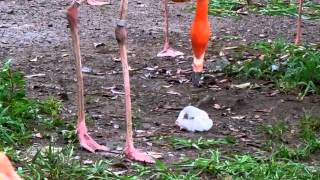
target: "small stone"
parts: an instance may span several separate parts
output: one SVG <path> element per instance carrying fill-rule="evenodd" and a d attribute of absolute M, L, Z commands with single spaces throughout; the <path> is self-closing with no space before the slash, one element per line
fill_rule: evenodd
<path fill-rule="evenodd" d="M 86 67 L 82 67 L 82 72 L 85 73 L 89 73 L 93 72 L 92 68 Z"/>
<path fill-rule="evenodd" d="M 75 160 L 79 160 L 80 158 L 80 156 L 75 156 L 74 158 Z"/>
<path fill-rule="evenodd" d="M 117 146 L 116 149 L 118 151 L 122 151 L 123 149 L 123 147 L 119 146 Z"/>
<path fill-rule="evenodd" d="M 265 34 L 259 34 L 260 39 L 261 38 L 264 38 L 268 36 Z"/>
<path fill-rule="evenodd" d="M 91 160 L 87 160 L 83 161 L 83 165 L 84 164 L 86 165 L 93 164 L 93 161 Z"/>
<path fill-rule="evenodd" d="M 214 104 L 214 108 L 217 109 L 221 109 L 221 106 L 218 104 Z"/>

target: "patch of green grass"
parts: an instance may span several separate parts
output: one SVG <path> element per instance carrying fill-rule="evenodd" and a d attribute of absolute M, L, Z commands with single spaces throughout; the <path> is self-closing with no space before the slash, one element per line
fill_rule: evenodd
<path fill-rule="evenodd" d="M 271 139 L 267 150 L 271 152 L 270 158 L 258 158 L 253 156 L 243 155 L 226 156 L 222 158 L 229 161 L 225 161 L 226 165 L 218 165 L 214 163 L 222 163 L 217 160 L 220 156 L 217 150 L 210 159 L 202 158 L 194 160 L 195 159 L 189 160 L 198 164 L 192 164 L 193 168 L 188 170 L 187 172 L 176 169 L 175 172 L 172 168 L 166 167 L 168 171 L 159 171 L 163 175 L 160 177 L 174 177 L 177 179 L 182 172 L 182 177 L 188 177 L 193 174 L 201 174 L 206 172 L 218 177 L 223 177 L 227 176 L 236 177 L 242 176 L 238 179 L 250 179 L 261 178 L 265 176 L 271 179 L 276 179 L 278 173 L 281 178 L 290 178 L 288 177 L 298 178 L 307 177 L 308 171 L 303 171 L 306 165 L 296 162 L 291 162 L 291 160 L 299 161 L 300 160 L 306 159 L 319 148 L 319 141 L 308 141 L 305 143 L 301 143 L 300 146 L 294 147 L 290 147 L 284 144 L 285 140 L 285 135 L 290 131 L 289 126 L 284 122 L 280 121 L 272 125 L 265 125 L 264 130 L 269 139 Z M 169 139 L 173 145 L 175 149 L 190 148 L 198 149 L 199 150 L 207 148 L 212 148 L 217 145 L 226 144 L 232 144 L 236 142 L 232 139 L 231 140 L 221 139 L 217 140 L 209 139 L 207 140 L 200 138 L 196 140 L 175 137 Z M 286 172 L 289 168 L 295 168 L 298 174 L 289 175 L 294 171 Z M 319 176 L 319 170 L 314 172 Z M 255 169 L 256 166 L 263 166 L 260 168 Z M 232 170 L 230 173 L 230 168 L 239 168 Z M 256 176 L 252 176 L 252 174 L 259 174 Z M 185 168 L 186 164 L 181 163 Z M 305 175 L 300 176 L 301 172 Z M 313 178 L 314 174 L 309 177 Z M 174 164 L 173 167 L 177 167 Z"/>
<path fill-rule="evenodd" d="M 175 167 L 170 167 L 164 163 L 160 161 L 156 161 L 156 169 L 154 170 L 155 172 L 152 178 L 152 179 L 156 179 L 175 180 L 194 180 L 199 179 L 197 176 L 197 174 L 192 172 L 184 172 L 181 170 Z"/>
<path fill-rule="evenodd" d="M 70 144 L 78 143 L 78 139 L 77 136 L 76 131 L 73 124 L 68 124 L 64 127 L 66 128 L 61 131 L 63 139 L 64 139 L 64 141 Z"/>
<path fill-rule="evenodd" d="M 287 124 L 288 123 L 286 123 L 282 121 L 279 121 L 272 124 L 270 124 L 264 125 L 262 126 L 263 130 L 269 139 L 275 141 L 282 142 L 284 139 L 284 134 L 288 132 L 289 128 Z"/>
<path fill-rule="evenodd" d="M 102 160 L 93 161 L 92 163 L 83 163 L 87 159 L 82 159 L 75 155 L 74 149 L 72 143 L 77 141 L 73 125 L 66 125 L 62 133 L 63 138 L 71 144 L 58 148 L 51 145 L 40 150 L 36 154 L 32 159 L 21 159 L 19 151 L 16 151 L 14 145 L 20 145 L 24 140 L 28 140 L 33 129 L 49 129 L 54 128 L 62 123 L 59 117 L 61 103 L 51 98 L 41 101 L 28 98 L 25 91 L 25 83 L 21 74 L 11 70 L 10 65 L 6 64 L 0 71 L 0 136 L 1 140 L 0 145 L 0 150 L 3 151 L 15 161 L 20 161 L 18 171 L 21 176 L 25 179 L 115 179 L 129 180 L 144 179 L 156 179 L 175 180 L 186 179 L 191 180 L 206 177 L 213 179 L 316 179 L 320 178 L 320 166 L 312 166 L 299 162 L 302 158 L 306 158 L 311 154 L 320 149 L 319 135 L 320 125 L 318 117 L 307 114 L 302 118 L 298 125 L 299 131 L 297 131 L 302 142 L 300 147 L 289 147 L 284 145 L 280 148 L 274 146 L 269 157 L 260 157 L 254 155 L 238 154 L 233 155 L 225 154 L 221 154 L 219 150 L 201 153 L 198 158 L 189 158 L 169 165 L 158 160 L 155 166 L 147 166 L 137 163 L 127 168 L 124 164 L 125 170 L 120 170 L 113 166 L 112 161 Z M 199 150 L 215 148 L 216 145 L 235 144 L 235 139 L 230 137 L 222 139 L 206 139 L 200 138 L 196 140 L 172 137 L 168 139 L 175 149 L 191 148 Z M 272 139 L 278 138 L 282 140 L 285 134 L 289 129 L 286 124 L 279 123 L 271 126 L 266 126 L 265 132 Z M 282 50 L 275 53 L 273 49 L 269 54 L 272 57 L 278 57 L 278 53 L 282 53 Z M 277 47 L 283 47 L 280 43 Z M 266 48 L 265 51 L 271 50 Z"/>
<path fill-rule="evenodd" d="M 272 156 L 275 158 L 287 159 L 294 160 L 301 160 L 308 159 L 312 153 L 313 153 L 320 148 L 320 143 L 319 141 L 315 142 L 313 141 L 305 144 L 301 144 L 300 146 L 293 148 L 283 144 L 279 145 L 274 147 L 275 150 L 273 151 Z"/>
<path fill-rule="evenodd" d="M 176 150 L 177 149 L 190 148 L 194 148 L 199 150 L 212 147 L 219 145 L 234 144 L 236 143 L 235 139 L 232 137 L 227 137 L 223 139 L 203 139 L 201 136 L 200 138 L 195 140 L 178 137 L 171 137 L 169 139 Z"/>
<path fill-rule="evenodd" d="M 225 41 L 230 41 L 239 40 L 242 38 L 239 36 L 229 35 L 225 35 L 221 37 L 223 38 L 222 39 Z"/>
<path fill-rule="evenodd" d="M 286 3 L 282 0 L 268 0 L 268 1 L 265 6 L 258 7 L 255 9 L 258 13 L 266 15 L 279 16 L 298 16 L 298 6 L 297 1 L 292 1 L 288 3 Z M 320 4 L 308 0 L 304 2 L 303 7 L 303 13 L 302 18 L 305 19 L 319 19 L 320 17 Z"/>
<path fill-rule="evenodd" d="M 194 170 L 199 170 L 199 173 L 204 172 L 209 173 L 220 179 L 228 178 L 229 179 L 269 179 L 316 179 L 320 177 L 320 171 L 319 167 L 313 166 L 308 166 L 304 164 L 300 163 L 278 161 L 273 159 L 269 159 L 247 155 L 221 156 L 220 152 L 216 151 L 211 151 L 211 158 L 205 158 L 201 157 L 196 159 L 188 160 L 180 166 L 192 168 Z"/>
<path fill-rule="evenodd" d="M 317 75 L 320 74 L 320 50 L 310 45 L 302 46 L 297 46 L 291 43 L 287 43 L 283 40 L 277 40 L 271 43 L 267 42 L 260 42 L 254 45 L 254 48 L 260 52 L 261 56 L 259 58 L 247 60 L 240 64 L 233 65 L 228 69 L 237 70 L 237 72 L 233 71 L 233 73 L 239 73 L 239 74 L 249 78 L 254 78 L 267 80 L 271 80 L 276 84 L 278 88 L 284 91 L 290 91 L 299 90 L 299 97 L 302 98 L 309 93 L 320 93 L 320 76 Z"/>
<path fill-rule="evenodd" d="M 237 10 L 238 10 L 246 5 L 246 1 L 242 0 L 222 0 L 224 1 L 218 0 L 210 0 L 209 5 L 209 14 L 216 16 L 233 16 L 237 14 Z"/>
<path fill-rule="evenodd" d="M 299 134 L 301 138 L 307 141 L 310 140 L 317 138 L 319 138 L 320 126 L 320 117 L 312 115 L 313 114 L 306 112 L 308 113 L 305 113 L 301 120 L 299 122 L 299 130 L 300 128 Z"/>
<path fill-rule="evenodd" d="M 276 16 L 298 16 L 298 10 L 297 1 L 292 0 L 288 3 L 286 3 L 282 0 L 269 0 L 264 4 L 253 4 L 247 7 L 247 11 L 265 15 Z M 244 0 L 225 0 L 221 1 L 217 0 L 209 0 L 209 14 L 216 16 L 234 16 L 239 15 L 238 10 L 248 5 L 248 2 Z M 302 19 L 320 19 L 320 4 L 309 0 L 305 1 L 303 7 L 303 12 Z"/>
<path fill-rule="evenodd" d="M 53 179 L 80 179 L 107 179 L 105 178 L 114 179 L 118 179 L 118 175 L 115 174 L 109 170 L 110 161 L 102 160 L 97 161 L 89 164 L 85 164 L 80 160 L 74 156 L 74 149 L 71 145 L 64 148 L 58 148 L 51 146 L 47 147 L 49 148 L 44 148 L 35 155 L 32 160 L 26 162 L 24 167 L 19 167 L 19 172 L 24 179 Z"/>
<path fill-rule="evenodd" d="M 57 126 L 62 124 L 62 123 L 59 117 L 60 107 L 61 109 L 61 102 L 50 98 L 41 101 L 28 98 L 25 91 L 26 87 L 24 76 L 20 73 L 12 70 L 10 66 L 10 61 L 3 65 L 0 69 L 0 140 L 0 150 L 3 149 L 2 147 L 20 144 L 27 141 L 31 136 L 31 130 L 36 129 L 50 129 Z"/>
<path fill-rule="evenodd" d="M 92 179 L 99 179 L 132 180 L 141 179 L 147 177 L 151 179 L 166 179 L 170 180 L 187 179 L 198 179 L 196 174 L 189 172 L 185 173 L 178 169 L 170 167 L 162 162 L 161 161 L 157 161 L 155 166 L 147 166 L 136 163 L 131 166 L 130 175 L 119 175 L 113 167 L 112 161 L 102 160 L 98 160 L 89 164 L 85 164 L 84 161 L 75 156 L 73 146 L 69 145 L 63 148 L 53 146 L 49 145 L 49 146 L 39 150 L 33 158 L 24 163 L 24 166 L 18 168 L 18 173 L 27 180 L 38 179 L 77 179 L 81 180 Z M 122 174 L 121 169 L 119 174 Z"/>
<path fill-rule="evenodd" d="M 277 159 L 303 160 L 309 158 L 311 154 L 315 152 L 320 149 L 320 139 L 319 135 L 320 121 L 320 117 L 312 115 L 309 113 L 305 113 L 303 117 L 299 120 L 297 136 L 300 138 L 300 142 L 296 142 L 295 144 L 290 146 L 284 143 L 283 142 L 283 129 L 286 133 L 290 129 L 284 127 L 281 122 L 273 125 L 269 125 L 269 129 L 265 133 L 273 136 L 269 136 L 269 139 L 264 146 L 265 149 L 272 152 L 272 157 Z"/>
<path fill-rule="evenodd" d="M 99 160 L 90 164 L 85 164 L 80 160 L 74 156 L 73 146 L 69 146 L 64 148 L 56 148 L 50 146 L 36 153 L 33 159 L 28 161 L 25 166 L 19 168 L 18 172 L 26 179 L 112 179 L 156 179 L 177 180 L 183 179 L 187 180 L 200 179 L 204 176 L 210 178 L 215 178 L 224 179 L 224 178 L 233 179 L 316 179 L 320 177 L 320 166 L 309 166 L 305 164 L 288 161 L 282 161 L 271 158 L 264 158 L 252 155 L 223 155 L 218 151 L 212 151 L 208 154 L 201 155 L 198 159 L 185 159 L 179 162 L 172 164 L 165 164 L 157 159 L 155 166 L 146 166 L 139 164 L 132 164 L 130 172 L 131 176 L 125 175 L 117 175 L 111 161 Z"/>

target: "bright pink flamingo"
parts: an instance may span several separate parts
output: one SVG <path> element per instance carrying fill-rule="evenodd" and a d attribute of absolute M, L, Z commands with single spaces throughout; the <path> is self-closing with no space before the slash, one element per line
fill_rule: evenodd
<path fill-rule="evenodd" d="M 78 17 L 78 10 L 81 4 L 85 1 L 91 5 L 103 5 L 108 3 L 94 0 L 74 0 L 70 6 L 67 11 L 67 17 L 69 22 L 71 26 L 71 35 L 73 48 L 73 52 L 75 57 L 76 65 L 76 69 L 78 85 L 78 114 L 77 127 L 76 129 L 78 138 L 82 147 L 87 150 L 91 152 L 95 152 L 96 150 L 105 151 L 111 150 L 107 147 L 99 144 L 89 135 L 85 122 L 84 92 L 83 76 L 81 71 L 82 67 L 81 62 L 80 43 L 80 39 L 78 33 L 78 27 L 77 23 Z M 127 32 L 126 23 L 128 7 L 128 0 L 121 0 L 120 9 L 120 18 L 115 29 L 115 35 L 118 43 L 123 70 L 125 94 L 126 125 L 126 141 L 124 151 L 127 158 L 132 160 L 141 161 L 149 163 L 153 163 L 154 159 L 146 153 L 135 149 L 133 140 L 131 107 L 130 86 L 128 66 L 127 57 Z"/>

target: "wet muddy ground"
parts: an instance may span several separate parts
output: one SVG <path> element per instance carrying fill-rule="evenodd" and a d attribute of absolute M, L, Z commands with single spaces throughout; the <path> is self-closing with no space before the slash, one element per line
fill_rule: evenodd
<path fill-rule="evenodd" d="M 247 82 L 218 73 L 207 73 L 211 77 L 206 79 L 203 88 L 194 88 L 189 81 L 191 69 L 192 53 L 189 38 L 189 27 L 194 14 L 188 10 L 192 3 L 176 4 L 170 3 L 170 26 L 171 42 L 174 47 L 186 54 L 182 57 L 172 58 L 157 58 L 156 53 L 161 50 L 163 41 L 163 18 L 161 8 L 161 1 L 153 0 L 144 1 L 132 0 L 129 4 L 128 28 L 129 32 L 129 63 L 132 69 L 131 78 L 134 121 L 136 130 L 140 130 L 135 140 L 139 148 L 161 153 L 165 161 L 170 162 L 179 158 L 181 154 L 196 156 L 198 152 L 194 150 L 183 150 L 177 151 L 154 140 L 161 136 L 167 136 L 216 138 L 224 136 L 234 136 L 239 143 L 231 148 L 230 151 L 251 152 L 258 150 L 265 139 L 260 125 L 284 119 L 292 127 L 303 114 L 304 110 L 311 110 L 316 113 L 320 112 L 320 97 L 316 95 L 308 96 L 302 101 L 298 101 L 294 93 L 290 94 L 276 93 L 275 89 L 266 82 L 251 82 L 259 84 L 260 88 L 243 89 L 231 88 L 231 84 L 239 84 Z M 1 16 L 0 29 L 0 58 L 2 63 L 9 58 L 13 61 L 14 68 L 22 71 L 27 75 L 36 75 L 27 78 L 29 96 L 44 98 L 42 97 L 53 96 L 64 102 L 63 117 L 65 121 L 74 121 L 76 112 L 76 83 L 74 58 L 71 51 L 70 36 L 65 11 L 70 2 L 63 0 L 0 0 L 0 12 Z M 89 70 L 85 75 L 86 110 L 92 135 L 102 144 L 106 144 L 115 149 L 123 146 L 125 131 L 123 85 L 122 75 L 117 46 L 114 35 L 114 29 L 118 16 L 119 1 L 113 0 L 111 5 L 100 7 L 81 6 L 80 24 L 81 47 L 84 66 Z M 281 37 L 292 41 L 294 36 L 295 19 L 291 17 L 273 17 L 257 15 L 249 15 L 238 17 L 210 17 L 213 34 L 206 57 L 208 62 L 219 60 L 219 54 L 223 47 L 242 45 L 264 39 L 273 39 Z M 213 98 L 209 101 L 202 102 L 200 107 L 207 112 L 214 121 L 214 126 L 209 132 L 193 134 L 179 130 L 174 124 L 180 110 L 189 104 L 194 105 L 209 95 Z M 319 21 L 303 21 L 303 40 L 309 42 L 320 42 L 319 30 L 320 26 Z M 234 54 L 243 52 L 226 52 L 229 59 Z M 89 154 L 79 148 L 78 153 L 85 156 Z M 96 48 L 93 43 L 104 43 L 104 46 Z M 225 38 L 231 36 L 238 37 L 232 40 Z M 312 159 L 315 163 L 320 157 Z"/>

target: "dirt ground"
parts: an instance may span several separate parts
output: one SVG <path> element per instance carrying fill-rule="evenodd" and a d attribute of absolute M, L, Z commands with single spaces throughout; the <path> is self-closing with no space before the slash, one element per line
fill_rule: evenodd
<path fill-rule="evenodd" d="M 277 91 L 267 82 L 255 82 L 262 87 L 251 89 L 233 89 L 229 85 L 247 82 L 228 77 L 220 73 L 209 73 L 211 78 L 206 79 L 203 87 L 199 88 L 192 87 L 190 80 L 192 53 L 189 41 L 189 28 L 194 14 L 187 10 L 192 3 L 176 4 L 170 3 L 170 25 L 171 41 L 174 47 L 184 52 L 185 56 L 172 59 L 160 58 L 156 57 L 157 52 L 161 50 L 163 41 L 163 19 L 161 1 L 155 0 L 142 1 L 132 0 L 129 4 L 129 17 L 128 21 L 129 39 L 129 63 L 132 69 L 131 78 L 134 118 L 136 130 L 143 130 L 151 134 L 137 133 L 139 137 L 135 139 L 137 147 L 156 152 L 161 152 L 165 161 L 170 162 L 178 158 L 183 154 L 194 156 L 197 152 L 193 150 L 174 151 L 171 147 L 161 145 L 151 139 L 155 137 L 170 135 L 174 136 L 215 138 L 230 135 L 235 137 L 239 143 L 231 150 L 245 153 L 257 151 L 265 138 L 260 128 L 263 123 L 271 123 L 280 119 L 288 122 L 291 127 L 305 110 L 311 110 L 316 113 L 320 112 L 320 97 L 315 95 L 308 96 L 302 101 L 298 101 L 295 94 L 273 93 Z M 37 75 L 28 79 L 28 93 L 34 97 L 40 97 L 53 96 L 63 101 L 64 106 L 63 113 L 64 121 L 74 121 L 76 111 L 76 87 L 74 58 L 71 51 L 70 36 L 65 11 L 70 2 L 63 0 L 0 0 L 0 12 L 1 16 L 0 29 L 0 58 L 2 62 L 11 57 L 15 69 L 21 70 L 27 75 Z M 81 6 L 80 23 L 81 48 L 84 66 L 91 71 L 85 74 L 86 106 L 91 132 L 97 141 L 118 150 L 123 146 L 125 133 L 123 83 L 117 45 L 114 36 L 114 29 L 118 16 L 119 1 L 112 0 L 112 4 L 101 7 L 92 7 L 85 5 Z M 272 17 L 257 15 L 249 15 L 238 17 L 210 17 L 214 37 L 211 41 L 206 57 L 207 61 L 214 61 L 220 58 L 219 53 L 223 47 L 228 47 L 253 42 L 264 39 L 274 39 L 278 37 L 283 37 L 293 41 L 295 25 L 295 19 L 291 17 Z M 214 99 L 203 103 L 199 106 L 207 112 L 214 121 L 214 126 L 209 132 L 193 134 L 179 130 L 174 124 L 180 110 L 190 104 L 194 105 L 209 95 Z M 303 40 L 309 42 L 320 42 L 319 30 L 320 26 L 320 21 L 303 21 Z M 241 38 L 234 40 L 226 40 L 224 36 L 235 36 Z M 88 153 L 78 148 L 78 154 L 88 155 Z M 96 48 L 93 43 L 103 43 L 106 45 Z M 109 89 L 115 85 L 114 92 Z M 315 157 L 313 163 L 320 159 Z M 217 109 L 218 104 L 222 109 Z"/>

